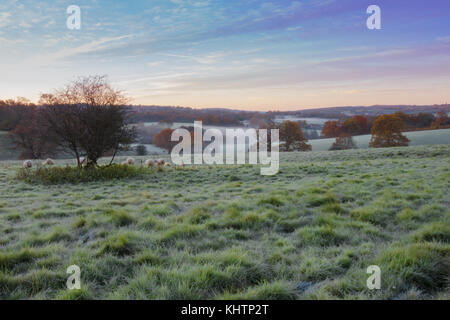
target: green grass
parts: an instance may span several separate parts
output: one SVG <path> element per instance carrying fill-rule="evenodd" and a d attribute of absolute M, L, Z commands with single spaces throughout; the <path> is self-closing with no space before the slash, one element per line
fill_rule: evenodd
<path fill-rule="evenodd" d="M 16 178 L 22 162 L 0 162 L 0 299 L 386 299 L 449 299 L 450 237 L 449 187 L 450 179 L 450 145 L 400 148 L 281 154 L 280 174 L 269 177 L 259 175 L 259 166 L 188 166 L 184 168 L 166 168 L 162 171 L 140 168 L 141 158 L 137 158 L 136 175 L 112 180 L 75 180 L 74 184 L 57 178 L 53 181 L 23 181 Z M 81 267 L 82 290 L 66 290 L 66 268 L 74 264 Z M 382 272 L 382 290 L 368 291 L 366 268 L 371 265 L 379 265 Z M 74 161 L 57 162 L 63 169 Z"/>
<path fill-rule="evenodd" d="M 404 134 L 410 141 L 410 146 L 430 145 L 443 144 L 450 144 L 450 129 L 441 129 L 439 130 L 431 130 L 412 132 L 405 132 Z M 329 149 L 335 141 L 335 138 L 331 139 L 321 139 L 308 141 L 312 146 L 312 151 L 325 151 Z M 371 139 L 371 135 L 362 135 L 353 137 L 354 140 L 358 148 L 366 149 L 369 145 Z"/>

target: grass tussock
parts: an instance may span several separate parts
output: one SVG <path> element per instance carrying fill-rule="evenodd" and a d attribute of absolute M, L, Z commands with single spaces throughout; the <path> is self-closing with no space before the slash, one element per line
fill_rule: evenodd
<path fill-rule="evenodd" d="M 45 257 L 48 253 L 46 250 L 33 248 L 24 248 L 22 249 L 4 253 L 0 252 L 0 269 L 10 269 L 22 263 L 31 263 L 39 258 Z"/>
<path fill-rule="evenodd" d="M 121 256 L 127 255 L 131 255 L 133 253 L 137 250 L 138 242 L 138 238 L 135 233 L 129 232 L 119 232 L 108 237 L 103 241 L 102 240 L 102 245 L 100 250 L 100 254 L 110 253 Z"/>
<path fill-rule="evenodd" d="M 382 251 L 378 257 L 377 262 L 383 270 L 385 285 L 395 292 L 404 292 L 414 288 L 430 293 L 448 288 L 449 284 L 449 279 L 450 261 L 449 257 L 450 251 L 450 246 L 438 243 L 415 243 L 406 245 L 398 245 Z"/>

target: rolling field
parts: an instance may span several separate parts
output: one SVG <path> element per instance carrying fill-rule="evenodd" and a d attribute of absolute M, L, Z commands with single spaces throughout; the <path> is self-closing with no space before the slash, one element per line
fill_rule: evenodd
<path fill-rule="evenodd" d="M 446 144 L 450 144 L 450 129 L 441 129 L 439 130 L 433 130 L 412 132 L 408 132 L 402 133 L 411 141 L 409 146 L 429 145 Z M 324 139 L 312 140 L 307 143 L 312 144 L 312 151 L 328 151 L 335 141 L 335 137 L 331 139 Z M 371 139 L 371 135 L 354 136 L 353 139 L 357 146 L 357 148 L 366 149 L 368 148 Z"/>
<path fill-rule="evenodd" d="M 410 146 L 428 145 L 450 144 L 450 129 L 442 129 L 440 130 L 436 130 L 413 132 L 407 132 L 403 134 L 411 140 Z M 0 160 L 5 160 L 18 159 L 19 155 L 7 132 L 0 131 Z M 329 149 L 335 141 L 334 137 L 333 139 L 326 139 L 310 140 L 308 143 L 312 145 L 312 151 L 328 151 Z M 367 149 L 371 138 L 371 135 L 354 136 L 353 138 L 358 148 L 363 149 Z M 155 155 L 159 154 L 162 155 L 167 154 L 167 151 L 161 149 L 151 144 L 147 144 L 146 147 L 149 155 Z M 134 155 L 135 151 L 121 152 L 125 155 Z M 181 125 L 188 125 L 190 124 L 177 123 L 172 126 L 177 128 Z M 226 127 L 213 127 L 216 128 L 220 128 L 225 131 Z M 210 126 L 205 126 L 205 128 L 214 128 Z"/>
<path fill-rule="evenodd" d="M 450 168 L 450 144 L 401 148 L 281 154 L 280 174 L 270 177 L 259 175 L 259 166 L 202 166 L 157 170 L 151 169 L 142 177 L 118 181 L 56 185 L 29 184 L 14 179 L 21 162 L 0 162 L 0 299 L 356 299 L 450 299 L 450 221 L 449 198 Z M 369 290 L 366 286 L 366 267 L 377 264 L 383 273 L 381 290 Z M 81 268 L 81 290 L 66 290 L 67 267 L 75 264 Z"/>

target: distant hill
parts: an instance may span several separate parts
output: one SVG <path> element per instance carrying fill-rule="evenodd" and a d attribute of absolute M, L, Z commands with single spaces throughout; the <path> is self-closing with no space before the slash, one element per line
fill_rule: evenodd
<path fill-rule="evenodd" d="M 290 115 L 290 116 L 333 119 L 349 117 L 354 115 L 373 116 L 384 114 L 389 114 L 401 111 L 408 114 L 427 113 L 436 113 L 440 111 L 445 111 L 450 114 L 450 104 L 443 105 L 385 105 L 363 106 L 352 106 L 330 107 L 297 110 L 291 111 L 271 111 L 265 112 L 238 110 L 222 108 L 211 108 L 197 109 L 186 107 L 164 106 L 132 106 L 136 113 L 137 119 L 143 119 L 147 121 L 161 121 L 188 122 L 200 117 L 204 117 L 212 122 L 218 122 L 210 124 L 222 124 L 226 123 L 231 125 L 244 120 L 249 120 L 254 116 L 264 114 L 276 116 Z"/>
<path fill-rule="evenodd" d="M 192 122 L 196 120 L 202 120 L 205 124 L 212 125 L 232 126 L 241 124 L 241 121 L 250 120 L 257 112 L 251 112 L 219 108 L 203 109 L 197 109 L 186 107 L 156 106 L 131 106 L 134 112 L 134 122 L 164 122 L 168 123 L 173 122 Z"/>
<path fill-rule="evenodd" d="M 445 111 L 450 114 L 450 107 L 449 103 L 444 105 L 385 105 L 363 106 L 352 106 L 332 107 L 308 109 L 293 111 L 288 111 L 274 112 L 278 115 L 293 115 L 303 117 L 335 118 L 346 117 L 356 115 L 371 116 L 375 116 L 383 114 L 391 114 L 400 111 L 408 114 L 427 113 L 432 113 L 434 114 L 440 111 Z"/>

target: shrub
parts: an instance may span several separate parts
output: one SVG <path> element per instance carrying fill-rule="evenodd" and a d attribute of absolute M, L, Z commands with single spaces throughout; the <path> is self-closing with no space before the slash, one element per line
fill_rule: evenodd
<path fill-rule="evenodd" d="M 336 140 L 330 148 L 329 151 L 342 150 L 355 149 L 356 147 L 356 145 L 351 135 L 345 134 L 341 134 L 340 136 L 336 138 Z"/>
<path fill-rule="evenodd" d="M 69 183 L 76 183 L 122 179 L 132 178 L 140 176 L 149 171 L 145 168 L 123 165 L 114 165 L 108 166 L 83 168 L 73 167 L 68 166 L 64 167 L 40 167 L 34 170 L 29 170 L 20 168 L 16 176 L 17 179 L 30 183 L 56 184 Z"/>
<path fill-rule="evenodd" d="M 138 145 L 136 148 L 136 155 L 139 156 L 143 156 L 147 155 L 147 150 L 145 145 Z"/>

